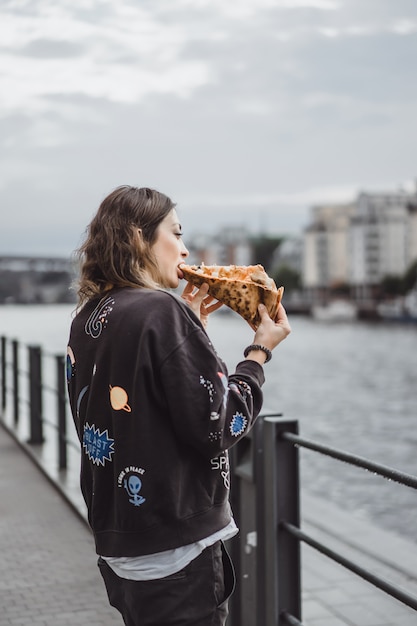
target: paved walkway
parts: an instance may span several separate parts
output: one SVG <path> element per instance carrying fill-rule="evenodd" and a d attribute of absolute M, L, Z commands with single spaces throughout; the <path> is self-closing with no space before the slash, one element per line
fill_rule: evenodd
<path fill-rule="evenodd" d="M 118 613 L 109 606 L 97 566 L 91 534 L 77 509 L 70 505 L 0 424 L 0 550 L 2 566 L 0 570 L 0 626 L 123 626 Z M 308 546 L 302 546 L 303 596 L 303 623 L 307 626 L 417 626 L 417 613 L 321 555 Z M 303 530 L 379 575 L 417 596 L 417 545 L 345 515 L 331 504 L 303 494 Z M 334 533 L 329 542 L 328 531 Z"/>
<path fill-rule="evenodd" d="M 332 561 L 306 544 L 302 544 L 303 620 L 307 626 L 417 626 L 417 612 L 388 595 L 340 565 Z M 316 540 L 321 541 L 331 549 L 358 564 L 363 568 L 390 583 L 397 585 L 417 599 L 417 544 L 380 529 L 371 524 L 348 515 L 330 503 L 303 494 L 302 499 L 304 512 L 302 524 L 303 530 Z"/>
<path fill-rule="evenodd" d="M 0 613 L 0 626 L 118 626 L 123 624 L 116 611 L 109 606 L 103 584 L 97 567 L 92 537 L 87 527 L 68 505 L 36 466 L 22 451 L 4 429 L 0 426 Z"/>

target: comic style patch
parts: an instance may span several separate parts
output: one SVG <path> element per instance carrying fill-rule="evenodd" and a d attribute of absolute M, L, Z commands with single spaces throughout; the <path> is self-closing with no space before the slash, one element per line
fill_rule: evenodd
<path fill-rule="evenodd" d="M 99 337 L 106 326 L 108 321 L 107 318 L 109 314 L 113 309 L 113 305 L 115 304 L 115 300 L 110 295 L 100 301 L 90 315 L 85 325 L 85 333 L 95 339 Z"/>
<path fill-rule="evenodd" d="M 114 439 L 109 438 L 107 429 L 102 432 L 93 425 L 86 423 L 84 427 L 83 441 L 82 446 L 90 461 L 94 464 L 104 466 L 106 461 L 111 462 L 114 451 Z"/>
<path fill-rule="evenodd" d="M 143 475 L 146 471 L 142 468 L 133 466 L 130 466 L 121 471 L 118 477 L 118 488 L 124 488 L 127 494 L 129 502 L 135 506 L 139 507 L 147 500 L 139 493 L 142 488 Z"/>

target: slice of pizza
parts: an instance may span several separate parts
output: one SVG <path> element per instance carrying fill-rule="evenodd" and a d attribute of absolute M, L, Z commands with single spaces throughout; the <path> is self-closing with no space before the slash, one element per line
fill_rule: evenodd
<path fill-rule="evenodd" d="M 275 321 L 284 290 L 283 286 L 278 289 L 273 279 L 269 277 L 262 265 L 243 266 L 231 265 L 227 266 L 213 265 L 202 265 L 190 265 L 182 264 L 180 268 L 186 280 L 198 287 L 205 283 L 209 285 L 209 294 L 239 314 L 255 329 L 260 325 L 260 317 L 258 311 L 258 304 L 264 303 L 270 316 Z"/>

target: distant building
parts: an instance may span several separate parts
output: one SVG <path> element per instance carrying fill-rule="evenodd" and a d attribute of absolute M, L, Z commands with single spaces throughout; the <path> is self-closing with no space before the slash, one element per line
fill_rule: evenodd
<path fill-rule="evenodd" d="M 356 209 L 355 204 L 333 204 L 316 206 L 312 208 L 312 221 L 305 231 L 304 238 L 303 271 L 303 286 L 308 289 L 320 289 L 348 283 L 349 277 L 349 226 Z"/>
<path fill-rule="evenodd" d="M 0 304 L 9 303 L 41 303 L 45 304 L 71 302 L 75 301 L 75 294 L 70 288 L 75 275 L 73 264 L 69 259 L 62 258 L 42 257 L 10 256 L 0 256 Z"/>
<path fill-rule="evenodd" d="M 306 289 L 313 295 L 344 284 L 350 286 L 358 299 L 365 299 L 372 295 L 375 287 L 387 275 L 402 276 L 413 261 L 417 259 L 417 193 L 411 194 L 404 191 L 379 193 L 360 193 L 354 202 L 350 204 L 326 205 L 313 207 L 311 213 L 311 222 L 304 232 L 303 283 Z"/>
<path fill-rule="evenodd" d="M 252 256 L 252 249 L 246 229 L 233 227 L 226 227 L 216 235 L 207 235 L 201 234 L 194 236 L 192 241 L 186 244 L 190 252 L 190 256 L 187 262 L 191 264 L 198 264 L 203 263 L 207 265 L 215 264 L 220 265 L 250 265 Z"/>
<path fill-rule="evenodd" d="M 304 243 L 302 237 L 288 237 L 282 242 L 273 255 L 272 264 L 273 270 L 283 266 L 290 268 L 301 275 L 303 270 L 303 255 Z"/>
<path fill-rule="evenodd" d="M 417 249 L 412 250 L 408 236 L 408 232 L 410 225 L 410 213 L 408 208 L 409 194 L 402 191 L 395 193 L 361 193 L 357 200 L 357 209 L 350 226 L 350 283 L 355 287 L 358 297 L 370 295 L 374 286 L 380 283 L 383 278 L 388 275 L 395 276 L 402 276 L 411 262 L 417 255 Z"/>
<path fill-rule="evenodd" d="M 407 262 L 408 268 L 417 258 L 417 182 L 416 184 L 416 193 L 414 197 L 410 197 L 407 204 L 408 214 L 408 226 L 406 236 Z"/>

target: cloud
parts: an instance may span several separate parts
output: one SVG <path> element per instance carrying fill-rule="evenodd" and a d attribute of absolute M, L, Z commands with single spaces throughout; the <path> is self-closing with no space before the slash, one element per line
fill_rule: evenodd
<path fill-rule="evenodd" d="M 239 207 L 256 205 L 262 207 L 270 205 L 286 205 L 291 206 L 315 204 L 319 202 L 334 202 L 336 197 L 339 201 L 346 200 L 344 201 L 352 200 L 357 192 L 357 186 L 352 183 L 338 186 L 320 187 L 308 189 L 291 193 L 265 193 L 238 195 L 220 196 L 210 195 L 206 196 L 206 201 L 208 205 L 215 207 L 220 206 Z"/>
<path fill-rule="evenodd" d="M 119 103 L 140 103 L 144 98 L 157 94 L 189 98 L 209 84 L 219 88 L 231 74 L 235 63 L 234 78 L 251 77 L 246 88 L 257 90 L 257 95 L 237 104 L 237 108 L 249 114 L 262 114 L 271 107 L 265 99 L 265 83 L 279 87 L 292 86 L 285 80 L 294 73 L 313 75 L 307 56 L 317 44 L 317 36 L 327 40 L 363 39 L 389 33 L 400 36 L 416 33 L 417 20 L 410 15 L 398 13 L 377 18 L 381 11 L 371 14 L 362 8 L 352 15 L 346 6 L 354 6 L 334 0 L 242 0 L 232 3 L 215 0 L 174 0 L 137 4 L 130 2 L 115 4 L 105 0 L 87 3 L 65 0 L 58 4 L 49 0 L 39 0 L 35 3 L 22 3 L 25 10 L 15 11 L 13 2 L 5 6 L 0 23 L 0 38 L 2 45 L 0 68 L 3 78 L 4 103 L 0 115 L 13 111 L 51 111 L 51 96 L 82 94 Z M 330 59 L 313 58 L 314 63 L 321 63 L 330 80 L 336 77 L 336 68 L 330 67 L 344 51 L 341 42 L 337 49 L 327 49 Z M 258 86 L 264 76 L 263 92 L 260 98 Z M 284 46 L 291 42 L 298 46 L 297 50 Z M 375 49 L 373 44 L 360 44 Z M 241 21 L 242 16 L 252 20 Z M 379 2 L 379 8 L 387 4 Z"/>
<path fill-rule="evenodd" d="M 77 10 L 77 4 L 64 3 L 56 5 L 46 1 L 38 3 L 38 10 L 32 15 L 9 12 L 2 16 L 0 31 L 3 49 L 0 58 L 0 71 L 3 77 L 3 89 L 4 101 L 1 113 L 13 110 L 28 111 L 32 109 L 39 111 L 50 109 L 49 96 L 56 94 L 83 94 L 116 102 L 137 102 L 147 95 L 155 93 L 174 93 L 181 97 L 188 97 L 193 90 L 210 81 L 209 65 L 201 60 L 186 59 L 181 57 L 181 51 L 186 40 L 186 33 L 180 24 L 158 22 L 151 13 L 133 5 L 123 4 L 117 5 L 111 10 L 109 4 L 105 14 L 94 23 Z"/>
<path fill-rule="evenodd" d="M 153 186 L 171 195 L 178 204 L 188 231 L 201 226 L 201 215 L 209 215 L 213 230 L 226 219 L 256 227 L 264 219 L 272 229 L 301 230 L 312 202 L 345 200 L 348 191 L 373 185 L 386 188 L 415 175 L 416 99 L 415 61 L 417 50 L 417 20 L 415 0 L 338 0 L 157 0 L 114 2 L 110 0 L 11 0 L 0 6 L 0 70 L 2 77 L 2 101 L 0 105 L 0 200 L 9 217 L 1 232 L 0 251 L 7 245 L 23 250 L 39 246 L 65 250 L 74 248 L 89 218 L 105 194 L 121 183 Z M 22 233 L 21 223 L 28 224 L 27 236 Z"/>
<path fill-rule="evenodd" d="M 40 59 L 45 58 L 58 58 L 79 57 L 83 52 L 83 47 L 68 41 L 64 41 L 45 39 L 34 39 L 25 46 L 17 50 L 16 54 L 28 57 L 31 59 L 36 58 Z"/>
<path fill-rule="evenodd" d="M 338 9 L 341 3 L 336 0 L 241 0 L 237 2 L 225 2 L 222 0 L 177 0 L 176 5 L 177 9 L 191 11 L 197 11 L 205 10 L 216 11 L 216 13 L 230 19 L 238 19 L 238 20 L 250 18 L 263 11 L 282 10 L 312 9 L 328 11 Z"/>

